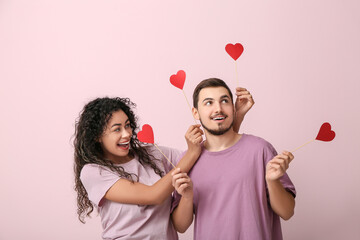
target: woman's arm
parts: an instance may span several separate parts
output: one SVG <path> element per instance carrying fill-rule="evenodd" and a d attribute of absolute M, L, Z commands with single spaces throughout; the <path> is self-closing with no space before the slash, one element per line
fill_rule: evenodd
<path fill-rule="evenodd" d="M 104 197 L 109 200 L 122 203 L 144 205 L 154 205 L 163 203 L 173 191 L 174 189 L 172 185 L 172 176 L 171 174 L 172 170 L 154 184 L 150 186 L 138 182 L 132 183 L 131 181 L 124 179 L 119 179 L 107 192 Z M 176 168 L 180 168 L 182 172 L 188 172 L 196 162 L 201 152 L 201 148 L 200 144 L 202 141 L 202 131 L 199 124 L 190 126 L 185 136 L 188 146 L 188 150 L 181 160 L 177 164 Z"/>

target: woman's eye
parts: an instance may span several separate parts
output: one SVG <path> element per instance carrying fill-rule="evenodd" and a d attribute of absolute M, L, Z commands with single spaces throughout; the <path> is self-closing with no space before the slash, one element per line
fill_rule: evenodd
<path fill-rule="evenodd" d="M 125 127 L 126 129 L 132 126 L 129 125 L 131 124 L 126 124 Z"/>
<path fill-rule="evenodd" d="M 120 128 L 118 128 L 114 129 L 115 132 L 119 132 L 120 130 Z"/>

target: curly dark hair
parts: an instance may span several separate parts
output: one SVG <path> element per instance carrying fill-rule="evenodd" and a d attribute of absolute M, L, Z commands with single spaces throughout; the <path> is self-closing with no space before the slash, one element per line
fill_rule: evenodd
<path fill-rule="evenodd" d="M 132 136 L 130 140 L 130 147 L 129 156 L 136 157 L 142 165 L 148 165 L 152 167 L 155 173 L 162 177 L 164 173 L 158 167 L 154 162 L 156 159 L 142 146 L 137 138 L 137 131 L 139 128 L 137 125 L 137 118 L 131 108 L 137 106 L 127 98 L 113 98 L 105 97 L 95 99 L 86 104 L 81 112 L 79 117 L 75 124 L 74 145 L 74 158 L 75 186 L 74 188 L 77 193 L 77 212 L 79 220 L 83 223 L 85 218 L 90 216 L 94 209 L 93 205 L 89 199 L 85 188 L 80 179 L 80 174 L 83 167 L 87 164 L 97 164 L 106 167 L 112 171 L 117 173 L 119 177 L 127 179 L 134 183 L 134 178 L 139 182 L 139 177 L 135 174 L 126 172 L 123 167 L 114 164 L 111 160 L 105 159 L 103 150 L 98 140 L 100 139 L 113 113 L 121 110 L 126 114 L 129 119 L 132 130 Z"/>

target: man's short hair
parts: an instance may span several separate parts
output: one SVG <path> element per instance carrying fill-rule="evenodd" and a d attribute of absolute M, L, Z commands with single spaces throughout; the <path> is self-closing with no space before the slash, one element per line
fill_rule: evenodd
<path fill-rule="evenodd" d="M 199 94 L 202 89 L 210 87 L 223 87 L 227 89 L 229 93 L 232 102 L 233 104 L 233 97 L 232 93 L 230 89 L 224 81 L 220 79 L 216 78 L 210 78 L 202 81 L 198 84 L 194 90 L 193 95 L 193 105 L 196 109 L 198 108 Z"/>

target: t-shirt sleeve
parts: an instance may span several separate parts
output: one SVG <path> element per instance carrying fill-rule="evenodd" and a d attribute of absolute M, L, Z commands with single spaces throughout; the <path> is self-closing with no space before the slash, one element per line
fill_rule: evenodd
<path fill-rule="evenodd" d="M 99 206 L 101 203 L 101 201 L 106 193 L 110 188 L 114 184 L 121 178 L 115 174 L 115 173 L 101 166 L 94 164 L 88 164 L 83 167 L 80 175 L 80 179 L 86 190 L 90 201 L 94 203 L 95 205 Z"/>
<path fill-rule="evenodd" d="M 264 168 L 266 168 L 266 164 L 271 160 L 277 155 L 277 152 L 271 144 L 267 142 L 264 148 Z M 285 189 L 289 192 L 295 197 L 296 195 L 296 190 L 294 185 L 289 177 L 287 173 L 285 173 L 280 179 L 280 181 Z"/>

